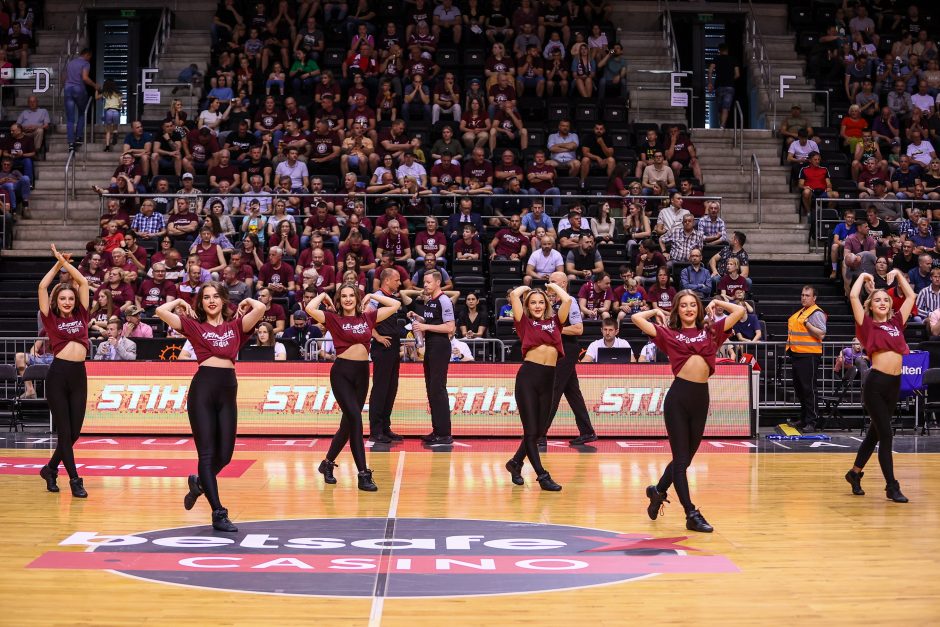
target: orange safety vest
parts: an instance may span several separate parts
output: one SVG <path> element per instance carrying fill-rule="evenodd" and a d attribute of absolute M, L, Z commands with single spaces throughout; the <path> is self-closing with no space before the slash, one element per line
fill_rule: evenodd
<path fill-rule="evenodd" d="M 793 314 L 788 320 L 788 337 L 786 346 L 786 350 L 793 353 L 812 354 L 822 354 L 822 341 L 810 334 L 805 325 L 806 321 L 811 315 L 817 311 L 823 311 L 815 304 L 807 308 L 802 309 Z"/>

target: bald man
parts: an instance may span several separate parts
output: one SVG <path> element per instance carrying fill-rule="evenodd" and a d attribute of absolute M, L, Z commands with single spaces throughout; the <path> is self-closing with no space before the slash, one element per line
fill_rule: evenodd
<path fill-rule="evenodd" d="M 595 432 L 581 391 L 576 369 L 580 349 L 578 339 L 583 332 L 582 315 L 577 303 L 573 299 L 567 320 L 562 330 L 562 337 L 565 356 L 557 362 L 552 402 L 548 429 L 556 414 L 563 394 L 572 410 L 579 432 L 579 436 L 569 441 L 572 446 L 581 445 L 598 440 Z M 556 271 L 550 274 L 549 281 L 558 285 L 567 291 L 568 287 L 568 278 L 565 273 Z M 546 442 L 545 433 L 539 443 Z M 557 312 L 558 303 L 553 304 Z"/>

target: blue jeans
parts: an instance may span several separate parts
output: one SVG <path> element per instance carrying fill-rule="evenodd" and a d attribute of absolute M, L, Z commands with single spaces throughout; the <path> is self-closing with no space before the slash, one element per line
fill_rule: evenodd
<path fill-rule="evenodd" d="M 16 183 L 10 182 L 0 184 L 0 186 L 8 191 L 11 199 L 11 208 L 15 210 L 17 206 L 17 195 L 25 201 L 29 201 L 30 191 L 30 178 L 23 176 Z"/>
<path fill-rule="evenodd" d="M 721 111 L 730 110 L 733 105 L 735 93 L 734 87 L 719 87 L 716 91 L 717 99 L 719 103 L 719 108 Z"/>
<path fill-rule="evenodd" d="M 34 166 L 32 158 L 13 158 L 13 164 L 14 168 L 21 168 L 26 178 L 30 181 L 32 181 L 34 177 Z"/>
<path fill-rule="evenodd" d="M 70 144 L 83 135 L 84 127 L 84 113 L 86 104 L 88 99 L 88 95 L 84 86 L 79 87 L 75 86 L 66 86 L 64 92 L 64 102 L 66 111 L 67 129 L 67 141 Z"/>

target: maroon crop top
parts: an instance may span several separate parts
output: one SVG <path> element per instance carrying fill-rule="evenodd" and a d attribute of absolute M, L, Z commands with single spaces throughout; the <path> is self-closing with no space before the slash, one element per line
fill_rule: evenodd
<path fill-rule="evenodd" d="M 684 365 L 692 356 L 697 355 L 704 359 L 709 369 L 709 376 L 715 372 L 716 352 L 729 336 L 730 332 L 724 332 L 725 318 L 721 318 L 702 329 L 694 328 L 684 328 L 676 330 L 656 324 L 656 336 L 651 339 L 656 347 L 666 353 L 674 376 L 678 374 Z"/>
<path fill-rule="evenodd" d="M 898 311 L 891 319 L 885 322 L 878 323 L 868 315 L 864 315 L 864 321 L 862 325 L 856 324 L 856 335 L 869 356 L 873 355 L 878 352 L 890 351 L 903 355 L 909 354 L 909 348 L 904 336 L 904 326 L 901 315 Z"/>
<path fill-rule="evenodd" d="M 524 315 L 513 324 L 520 339 L 523 357 L 525 357 L 529 350 L 544 345 L 553 347 L 557 350 L 559 357 L 564 357 L 564 351 L 561 330 L 563 326 L 556 314 L 548 320 L 536 320 Z"/>
<path fill-rule="evenodd" d="M 89 347 L 88 325 L 90 318 L 88 310 L 83 307 L 77 298 L 71 316 L 62 317 L 55 314 L 50 307 L 48 314 L 44 314 L 40 312 L 42 324 L 49 339 L 53 355 L 57 355 L 66 347 L 69 342 L 76 342 L 85 346 L 87 351 Z"/>
<path fill-rule="evenodd" d="M 236 318 L 218 325 L 214 326 L 206 322 L 202 322 L 187 316 L 180 316 L 183 335 L 189 340 L 193 347 L 196 359 L 199 365 L 211 357 L 230 360 L 234 362 L 237 358 L 240 348 L 246 343 L 250 336 L 243 331 L 241 318 Z"/>
<path fill-rule="evenodd" d="M 342 355 L 347 349 L 356 344 L 361 344 L 368 350 L 371 344 L 372 332 L 376 324 L 378 310 L 371 309 L 357 316 L 342 316 L 330 311 L 324 311 L 326 328 L 330 333 L 337 357 Z"/>

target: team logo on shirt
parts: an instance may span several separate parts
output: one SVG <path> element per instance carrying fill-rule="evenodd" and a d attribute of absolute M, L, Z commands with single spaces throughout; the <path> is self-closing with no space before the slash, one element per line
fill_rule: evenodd
<path fill-rule="evenodd" d="M 705 341 L 707 340 L 707 332 L 703 329 L 698 335 L 691 337 L 680 334 L 677 334 L 676 338 L 679 342 L 687 344 L 693 344 Z"/>
<path fill-rule="evenodd" d="M 83 329 L 83 323 L 79 320 L 75 321 L 69 321 L 61 322 L 57 325 L 57 329 L 63 334 L 68 335 L 73 335 L 81 333 Z"/>
<path fill-rule="evenodd" d="M 891 337 L 900 337 L 901 335 L 900 331 L 898 330 L 896 326 L 887 324 L 882 324 L 878 325 L 878 329 L 879 328 L 887 333 Z"/>
<path fill-rule="evenodd" d="M 556 323 L 552 320 L 545 322 L 533 320 L 532 325 L 533 327 L 542 331 L 550 334 L 554 333 L 556 329 Z"/>
<path fill-rule="evenodd" d="M 211 345 L 216 348 L 223 348 L 228 346 L 231 341 L 235 339 L 235 332 L 232 330 L 228 330 L 223 333 L 219 334 L 213 331 L 207 331 L 202 333 L 202 338 Z"/>
<path fill-rule="evenodd" d="M 360 335 L 364 334 L 369 333 L 369 325 L 366 323 L 359 323 L 355 324 L 351 323 L 344 323 L 340 326 L 344 331 L 353 335 Z"/>
<path fill-rule="evenodd" d="M 697 576 L 740 571 L 728 558 L 687 545 L 688 536 L 662 538 L 643 533 L 623 533 L 576 526 L 477 519 L 395 518 L 393 536 L 387 533 L 389 521 L 385 517 L 238 521 L 239 532 L 224 536 L 207 532 L 205 526 L 165 529 L 124 535 L 93 531 L 77 531 L 60 542 L 58 546 L 85 550 L 55 550 L 44 553 L 27 566 L 32 569 L 104 570 L 142 580 L 207 589 L 267 594 L 353 598 L 423 598 L 536 593 L 640 580 L 664 573 Z"/>

